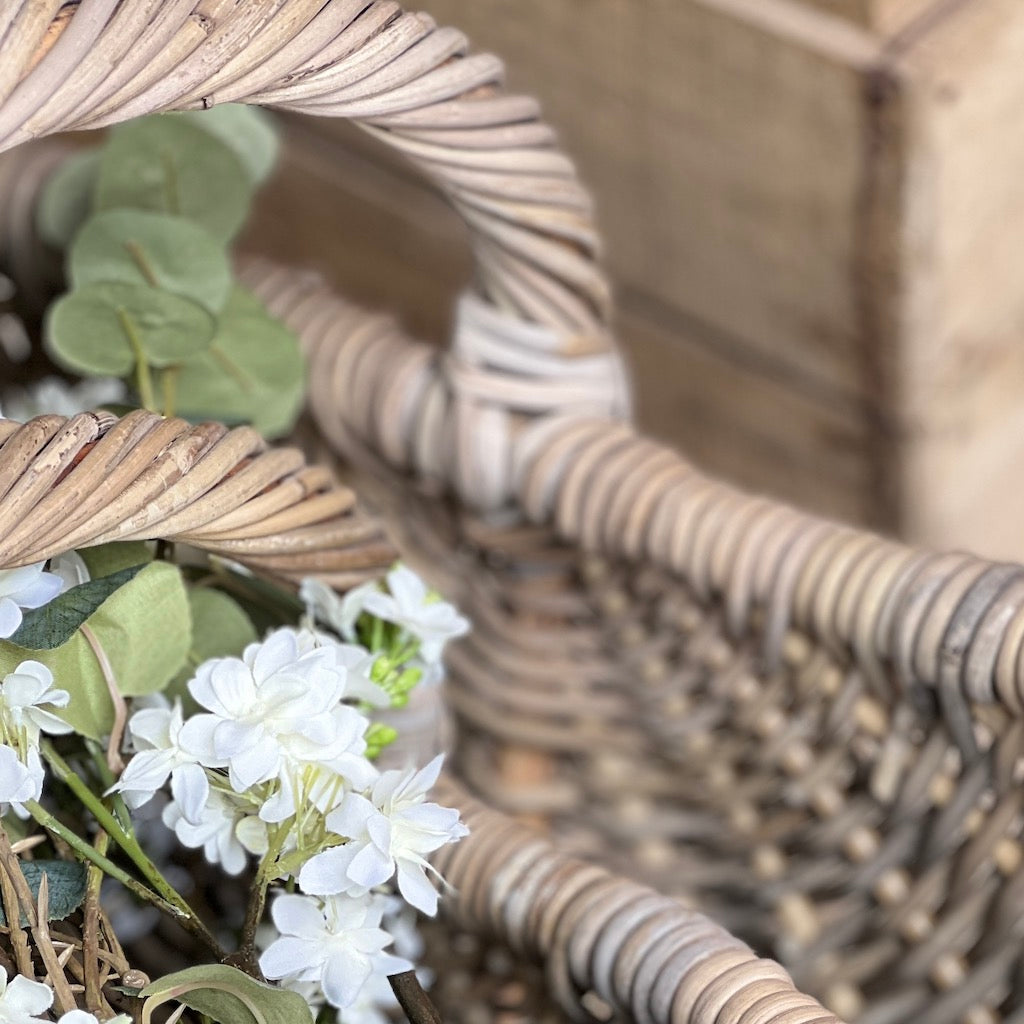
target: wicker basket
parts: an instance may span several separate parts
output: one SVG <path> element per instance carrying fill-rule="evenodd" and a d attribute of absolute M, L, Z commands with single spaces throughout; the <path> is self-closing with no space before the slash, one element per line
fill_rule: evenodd
<path fill-rule="evenodd" d="M 465 38 L 383 0 L 81 0 L 9 0 L 0 7 L 0 148 L 68 129 L 98 127 L 151 111 L 242 101 L 351 120 L 423 169 L 471 227 L 477 284 L 458 304 L 454 342 L 443 356 L 333 295 L 317 278 L 252 259 L 243 276 L 304 339 L 311 366 L 311 410 L 322 440 L 362 470 L 361 485 L 387 511 L 398 542 L 474 615 L 475 633 L 452 653 L 449 697 L 459 736 L 446 798 L 460 802 L 474 833 L 439 864 L 458 890 L 448 910 L 463 932 L 509 947 L 500 972 L 538 962 L 559 1005 L 579 1020 L 611 1012 L 647 1024 L 825 1024 L 841 1017 L 858 1024 L 1024 1022 L 1021 748 L 1024 729 L 1024 568 L 916 550 L 736 492 L 630 429 L 624 377 L 609 331 L 609 304 L 586 194 L 531 100 L 503 93 L 498 60 L 466 54 Z M 0 428 L 0 567 L 26 563 L 74 546 L 133 537 L 178 537 L 287 577 L 315 572 L 343 587 L 388 557 L 376 527 L 353 509 L 352 497 L 291 451 L 269 451 L 251 431 L 206 430 L 138 413 L 119 422 L 91 415 Z M 54 155 L 47 146 L 18 150 L 0 170 L 0 256 L 26 294 L 45 294 L 47 265 L 31 235 L 31 200 Z M 536 993 L 530 980 L 496 1000 L 503 1020 L 520 1019 Z M 547 829 L 543 839 L 462 792 L 461 783 L 489 804 Z M 471 1021 L 464 990 L 445 1011 Z M 437 939 L 441 962 L 454 966 L 456 948 Z"/>

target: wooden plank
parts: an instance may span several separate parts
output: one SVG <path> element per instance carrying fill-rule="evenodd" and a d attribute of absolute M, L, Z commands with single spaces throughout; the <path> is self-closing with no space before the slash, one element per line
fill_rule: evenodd
<path fill-rule="evenodd" d="M 864 380 L 858 319 L 858 224 L 871 115 L 865 97 L 867 78 L 881 52 L 879 41 L 848 23 L 788 0 L 596 0 L 476 0 L 422 0 L 426 11 L 465 30 L 478 48 L 490 48 L 507 59 L 513 87 L 539 95 L 595 193 L 611 269 L 618 280 L 754 346 L 784 372 L 863 395 L 874 393 L 874 381 Z"/>
<path fill-rule="evenodd" d="M 906 295 L 901 353 L 900 407 L 905 417 L 905 526 L 911 534 L 938 545 L 968 546 L 993 556 L 1024 558 L 1024 304 L 1020 252 L 1024 229 L 1024 132 L 1018 131 L 1024 106 L 1024 8 L 1015 0 L 978 0 L 962 7 L 899 57 L 901 72 L 909 85 L 906 98 L 909 147 L 905 263 Z M 914 494 L 927 494 L 928 501 L 914 502 Z"/>
<path fill-rule="evenodd" d="M 891 35 L 903 29 L 930 9 L 940 5 L 943 0 L 802 0 L 809 5 L 826 12 L 855 22 L 885 35 Z"/>

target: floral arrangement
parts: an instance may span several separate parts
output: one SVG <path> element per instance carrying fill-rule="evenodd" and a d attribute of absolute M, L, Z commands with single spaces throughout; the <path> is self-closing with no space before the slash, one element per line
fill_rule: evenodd
<path fill-rule="evenodd" d="M 403 564 L 341 596 L 312 577 L 295 594 L 232 563 L 168 544 L 121 543 L 74 551 L 43 563 L 0 571 L 0 967 L 0 1024 L 151 1021 L 173 1003 L 169 1018 L 232 1024 L 377 1020 L 391 998 L 388 976 L 411 977 L 416 942 L 408 936 L 408 913 L 436 914 L 442 884 L 426 857 L 467 834 L 456 811 L 429 801 L 442 764 L 387 768 L 380 759 L 396 738 L 395 715 L 416 687 L 439 679 L 444 645 L 469 629 L 468 621 Z M 39 234 L 65 254 L 69 290 L 47 313 L 44 344 L 57 369 L 82 379 L 58 377 L 2 395 L 2 413 L 22 420 L 41 412 L 73 413 L 100 403 L 253 424 L 268 437 L 287 433 L 302 405 L 304 368 L 296 339 L 233 280 L 227 246 L 243 223 L 251 193 L 273 166 L 277 137 L 263 114 L 229 106 L 209 112 L 148 118 L 115 129 L 102 147 L 70 157 L 50 179 L 39 204 Z M 172 929 L 182 953 L 180 968 L 153 977 L 129 955 L 157 927 Z"/>

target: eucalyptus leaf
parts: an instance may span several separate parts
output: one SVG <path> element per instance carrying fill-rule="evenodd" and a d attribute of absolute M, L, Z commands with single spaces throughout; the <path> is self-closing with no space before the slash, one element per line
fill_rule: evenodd
<path fill-rule="evenodd" d="M 182 574 L 175 565 L 157 560 L 142 568 L 129 583 L 117 589 L 85 622 L 108 658 L 119 692 L 125 697 L 161 691 L 184 666 L 191 644 L 191 614 Z M 54 711 L 77 731 L 92 739 L 101 739 L 110 732 L 114 717 L 113 703 L 96 655 L 80 630 L 66 643 L 52 650 L 34 651 L 7 641 L 0 641 L 0 677 L 9 673 L 25 660 L 39 661 L 51 669 L 57 686 L 70 692 L 70 706 Z"/>
<path fill-rule="evenodd" d="M 215 334 L 216 322 L 206 310 L 192 301 L 142 284 L 95 283 L 67 294 L 49 308 L 45 329 L 46 344 L 53 358 L 64 367 L 80 373 L 125 376 L 131 373 L 138 353 L 154 366 L 174 365 L 196 355 L 208 347 Z"/>
<path fill-rule="evenodd" d="M 202 227 L 185 217 L 132 209 L 112 209 L 98 213 L 87 221 L 74 239 L 68 257 L 69 279 L 75 290 L 94 283 L 107 282 L 147 285 L 192 300 L 215 315 L 223 309 L 231 288 L 232 273 L 224 247 Z"/>
<path fill-rule="evenodd" d="M 262 311 L 257 299 L 236 286 L 221 316 L 217 332 L 209 348 L 200 355 L 183 364 L 177 374 L 178 414 L 196 419 L 211 417 L 249 422 L 266 437 L 273 438 L 289 433 L 301 409 L 305 383 L 305 362 L 297 339 L 291 331 Z"/>
<path fill-rule="evenodd" d="M 70 242 L 91 211 L 95 187 L 98 176 L 101 156 L 99 149 L 94 148 L 68 156 L 47 179 L 36 206 L 36 227 L 42 240 L 55 247 L 64 249 Z"/>
<path fill-rule="evenodd" d="M 88 875 L 86 866 L 80 862 L 63 860 L 35 860 L 19 862 L 34 901 L 37 902 L 43 875 L 48 878 L 48 921 L 58 921 L 67 918 L 82 904 L 86 896 Z M 7 917 L 0 903 L 0 926 L 7 927 Z M 30 924 L 23 910 L 19 924 L 24 928 Z"/>
<path fill-rule="evenodd" d="M 193 966 L 157 979 L 142 990 L 139 996 L 147 1001 L 144 1013 L 148 1016 L 156 1006 L 171 1001 L 177 1001 L 221 1024 L 312 1024 L 313 1018 L 307 1002 L 297 993 L 274 987 L 258 981 L 234 967 L 221 964 Z"/>
<path fill-rule="evenodd" d="M 268 178 L 277 160 L 279 145 L 278 135 L 271 116 L 258 107 L 241 104 L 221 104 L 209 109 L 176 113 L 164 116 L 184 119 L 213 135 L 232 149 L 240 160 L 253 183 L 260 184 Z"/>
<path fill-rule="evenodd" d="M 162 212 L 184 216 L 201 224 L 221 242 L 229 240 L 244 223 L 252 196 L 253 184 L 244 164 L 232 148 L 189 120 L 173 116 L 159 115 L 132 121 L 115 129 L 104 147 L 95 196 L 97 210 L 125 207 Z"/>
<path fill-rule="evenodd" d="M 152 561 L 155 556 L 149 545 L 141 541 L 134 542 L 113 542 L 89 548 L 79 549 L 78 553 L 85 563 L 92 579 L 112 575 L 120 570 Z"/>
<path fill-rule="evenodd" d="M 33 651 L 52 650 L 65 644 L 86 620 L 118 589 L 131 581 L 146 566 L 139 564 L 115 573 L 74 586 L 41 607 L 25 612 L 21 626 L 10 638 L 11 643 Z"/>

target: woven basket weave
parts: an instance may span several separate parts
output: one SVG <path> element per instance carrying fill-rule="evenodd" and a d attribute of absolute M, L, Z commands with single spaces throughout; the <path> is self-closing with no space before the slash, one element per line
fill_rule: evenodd
<path fill-rule="evenodd" d="M 643 1024 L 897 1024 L 1024 1024 L 1021 750 L 1024 724 L 1024 569 L 963 555 L 922 552 L 734 491 L 633 430 L 587 196 L 533 101 L 502 92 L 499 61 L 467 54 L 465 38 L 387 0 L 8 0 L 0 5 L 0 149 L 64 130 L 98 127 L 150 112 L 241 101 L 351 120 L 422 168 L 471 227 L 476 285 L 458 304 L 454 341 L 443 356 L 335 296 L 316 278 L 251 259 L 242 275 L 302 337 L 311 362 L 311 411 L 323 441 L 364 471 L 363 485 L 390 514 L 394 536 L 474 618 L 474 634 L 451 653 L 449 699 L 459 737 L 444 798 L 459 802 L 474 832 L 438 864 L 457 889 L 448 911 L 463 930 L 500 941 L 523 963 L 540 963 L 557 1003 L 579 1020 L 603 1006 Z M 197 428 L 138 412 L 118 422 L 96 415 L 0 426 L 0 567 L 115 538 L 179 538 L 288 578 L 316 573 L 343 587 L 388 561 L 391 551 L 373 522 L 297 452 L 269 450 L 251 431 Z M 56 151 L 26 146 L 0 167 L 0 259 L 27 294 L 45 292 L 46 263 L 31 235 L 31 200 Z M 492 806 L 547 829 L 544 840 L 464 793 L 463 784 Z"/>

